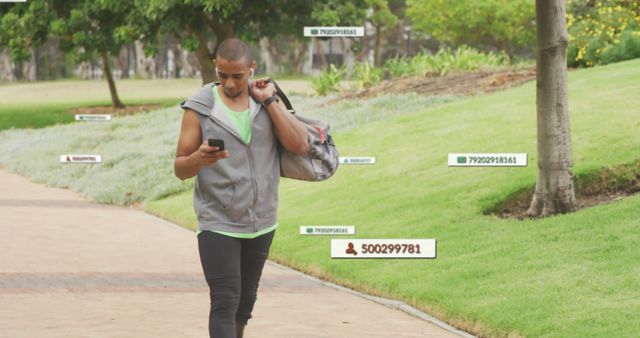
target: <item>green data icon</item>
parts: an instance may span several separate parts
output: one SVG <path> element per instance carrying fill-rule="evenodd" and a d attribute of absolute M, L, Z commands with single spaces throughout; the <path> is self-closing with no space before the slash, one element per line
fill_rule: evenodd
<path fill-rule="evenodd" d="M 467 163 L 467 159 L 466 156 L 458 156 L 457 159 L 457 163 L 459 164 L 463 164 Z"/>

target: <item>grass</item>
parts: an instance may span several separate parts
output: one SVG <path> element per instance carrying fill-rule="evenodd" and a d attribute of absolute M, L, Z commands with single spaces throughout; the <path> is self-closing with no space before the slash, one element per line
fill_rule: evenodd
<path fill-rule="evenodd" d="M 0 96 L 2 104 L 0 108 L 0 131 L 12 128 L 40 128 L 61 123 L 70 123 L 74 121 L 74 115 L 68 110 L 78 107 L 101 105 L 111 105 L 110 95 L 106 81 L 101 80 L 91 81 L 69 80 L 60 81 L 22 82 L 12 84 L 4 83 L 0 85 Z M 193 94 L 201 85 L 201 79 L 173 79 L 141 80 L 130 79 L 116 81 L 119 95 L 124 104 L 140 104 L 157 103 L 166 107 L 174 105 Z M 308 88 L 303 81 L 304 77 L 289 76 L 284 78 L 279 82 L 284 90 L 304 93 Z"/>
<path fill-rule="evenodd" d="M 285 180 L 281 186 L 279 229 L 270 255 L 272 259 L 370 293 L 403 300 L 462 328 L 483 336 L 608 337 L 634 337 L 640 328 L 640 247 L 639 195 L 574 213 L 532 221 L 507 220 L 481 214 L 483 210 L 510 194 L 535 184 L 536 171 L 535 164 L 525 168 L 450 168 L 446 166 L 447 152 L 527 152 L 531 163 L 536 163 L 535 83 L 529 83 L 524 86 L 493 94 L 466 99 L 373 123 L 335 136 L 342 156 L 377 156 L 378 162 L 373 166 L 342 166 L 331 180 L 323 183 L 308 183 Z M 570 73 L 569 87 L 573 149 L 576 175 L 584 175 L 605 166 L 632 162 L 639 158 L 640 136 L 637 132 L 640 122 L 640 60 Z M 438 257 L 434 260 L 331 260 L 329 253 L 330 238 L 298 235 L 298 227 L 303 224 L 349 224 L 357 226 L 358 238 L 435 238 L 438 242 Z M 189 192 L 147 205 L 151 212 L 171 206 L 175 210 L 186 210 L 190 205 Z M 194 226 L 193 218 L 174 215 L 176 221 Z"/>
<path fill-rule="evenodd" d="M 99 202 L 124 205 L 139 202 L 146 198 L 151 199 L 161 198 L 190 188 L 189 182 L 182 182 L 173 177 L 173 160 L 175 156 L 175 148 L 180 127 L 181 115 L 177 106 L 152 112 L 115 118 L 110 122 L 86 122 L 60 125 L 42 129 L 8 130 L 0 133 L 0 164 L 13 171 L 29 176 L 36 182 L 45 183 L 52 186 L 72 188 L 85 197 Z M 99 164 L 84 165 L 59 163 L 59 156 L 65 154 L 101 154 L 103 163 Z"/>
<path fill-rule="evenodd" d="M 74 116 L 68 111 L 75 106 L 61 103 L 61 104 L 38 105 L 34 106 L 8 105 L 3 105 L 0 108 L 0 130 L 15 128 L 39 128 L 60 123 L 68 123 L 74 121 Z"/>
<path fill-rule="evenodd" d="M 333 178 L 321 184 L 284 180 L 280 186 L 280 224 L 269 258 L 372 294 L 401 299 L 459 327 L 483 336 L 608 337 L 634 337 L 640 328 L 640 247 L 640 219 L 636 216 L 640 206 L 640 195 L 570 214 L 533 221 L 508 220 L 481 214 L 506 196 L 535 184 L 536 165 L 523 168 L 447 168 L 447 152 L 527 152 L 531 163 L 536 163 L 535 82 L 511 90 L 430 106 L 410 96 L 398 96 L 392 100 L 345 102 L 340 106 L 317 107 L 322 99 L 299 99 L 299 112 L 334 114 L 337 120 L 335 138 L 342 156 L 376 156 L 376 166 L 342 166 Z M 54 180 L 58 177 L 88 185 L 118 185 L 141 192 L 147 210 L 191 228 L 195 225 L 190 191 L 168 196 L 189 186 L 165 186 L 161 192 L 147 187 L 169 183 L 171 151 L 175 146 L 179 114 L 167 108 L 157 112 L 117 119 L 113 125 L 103 124 L 56 126 L 38 132 L 13 130 L 0 133 L 0 164 L 28 175 Z M 570 72 L 569 93 L 575 174 L 584 175 L 607 166 L 638 160 L 640 116 L 640 60 Z M 303 225 L 356 225 L 358 238 L 435 238 L 438 242 L 438 257 L 433 260 L 331 260 L 328 237 L 300 236 L 298 226 Z M 92 166 L 63 167 L 41 160 L 44 153 L 58 154 L 62 149 L 83 149 L 83 142 L 90 142 L 97 137 L 113 152 L 113 175 Z M 47 146 L 60 139 L 69 139 L 69 147 L 37 149 L 24 144 L 35 138 Z M 108 196 L 118 196 L 124 192 L 114 189 Z M 160 156 L 164 161 L 149 161 Z M 136 162 L 151 163 L 138 167 Z"/>
<path fill-rule="evenodd" d="M 183 111 L 174 105 L 181 100 L 168 101 L 174 106 L 147 113 L 114 118 L 111 122 L 92 123 L 88 122 L 64 124 L 42 129 L 12 129 L 0 133 L 0 164 L 18 173 L 30 176 L 34 181 L 58 187 L 71 188 L 87 198 L 98 202 L 125 205 L 145 203 L 193 188 L 192 180 L 180 181 L 173 175 L 173 164 Z M 292 95 L 291 99 L 295 107 L 308 116 L 322 117 L 332 122 L 333 131 L 345 131 L 357 125 L 411 112 L 414 106 L 424 107 L 448 102 L 455 99 L 451 97 L 428 98 L 412 94 L 369 99 L 355 104 L 347 101 L 322 106 L 329 98 L 310 98 Z M 60 164 L 59 157 L 64 154 L 102 154 L 103 163 L 95 165 Z M 406 106 L 399 105 L 398 101 L 411 104 Z M 96 184 L 96 182 L 110 182 L 107 184 Z"/>
<path fill-rule="evenodd" d="M 102 80 L 89 81 L 75 80 L 64 80 L 60 81 L 24 82 L 0 86 L 0 95 L 3 103 L 18 106 L 60 104 L 58 103 L 110 102 L 110 95 L 106 81 Z M 201 84 L 200 79 L 142 80 L 129 79 L 116 81 L 119 96 L 125 104 L 132 100 L 137 101 L 156 100 L 162 98 L 181 98 L 191 95 Z"/>
<path fill-rule="evenodd" d="M 64 81 L 28 82 L 0 86 L 0 95 L 3 103 L 0 107 L 0 130 L 15 128 L 42 128 L 50 125 L 70 123 L 74 121 L 74 114 L 68 110 L 78 107 L 104 105 L 111 105 L 110 96 L 106 81 L 89 81 L 65 80 Z M 120 97 L 125 104 L 135 104 L 156 103 L 166 106 L 171 106 L 193 93 L 200 83 L 197 79 L 180 79 L 176 80 L 126 80 L 116 81 Z"/>
<path fill-rule="evenodd" d="M 309 97 L 293 96 L 290 101 L 298 113 L 306 116 L 320 118 L 330 122 L 332 133 L 342 133 L 375 121 L 381 121 L 416 111 L 417 107 L 425 108 L 439 105 L 460 99 L 454 96 L 424 96 L 410 92 L 405 94 L 392 94 L 377 96 L 372 98 L 356 100 L 342 100 L 335 102 L 331 101 L 336 97 L 331 96 L 325 97 Z"/>
<path fill-rule="evenodd" d="M 311 80 L 312 76 L 308 75 L 300 74 L 281 74 L 273 76 L 276 80 L 307 81 Z M 271 75 L 263 73 L 256 73 L 253 78 L 259 78 L 263 77 L 272 76 Z"/>

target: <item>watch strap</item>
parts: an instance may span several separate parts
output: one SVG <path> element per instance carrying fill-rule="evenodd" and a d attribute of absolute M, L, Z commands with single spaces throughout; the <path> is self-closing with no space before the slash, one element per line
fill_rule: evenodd
<path fill-rule="evenodd" d="M 262 104 L 265 108 L 266 107 L 274 101 L 279 102 L 279 98 L 278 95 L 274 94 L 274 95 L 268 98 L 263 101 L 262 100 Z"/>

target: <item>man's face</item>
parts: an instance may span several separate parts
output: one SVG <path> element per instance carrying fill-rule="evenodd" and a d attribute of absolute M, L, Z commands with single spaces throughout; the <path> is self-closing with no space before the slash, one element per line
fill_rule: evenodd
<path fill-rule="evenodd" d="M 250 67 L 246 59 L 235 60 L 231 61 L 221 57 L 218 57 L 215 61 L 217 69 L 217 76 L 220 83 L 226 96 L 232 98 L 237 97 L 247 90 L 248 86 L 248 81 L 250 74 Z"/>

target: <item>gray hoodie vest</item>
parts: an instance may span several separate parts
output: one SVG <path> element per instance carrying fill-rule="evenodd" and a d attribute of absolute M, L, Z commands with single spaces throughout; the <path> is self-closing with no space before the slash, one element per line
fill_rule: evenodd
<path fill-rule="evenodd" d="M 202 134 L 203 142 L 209 138 L 223 139 L 225 143 L 225 149 L 229 151 L 229 158 L 218 161 L 214 165 L 202 167 L 195 179 L 193 203 L 198 220 L 199 230 L 213 230 L 243 233 L 253 233 L 274 225 L 277 219 L 278 191 L 280 176 L 280 167 L 277 152 L 277 142 L 269 115 L 262 106 L 251 98 L 249 100 L 252 125 L 252 134 L 249 144 L 243 142 L 234 124 L 229 118 L 221 105 L 215 105 L 212 89 L 213 82 L 204 86 L 192 97 L 181 103 L 181 107 L 191 109 L 198 113 Z"/>

